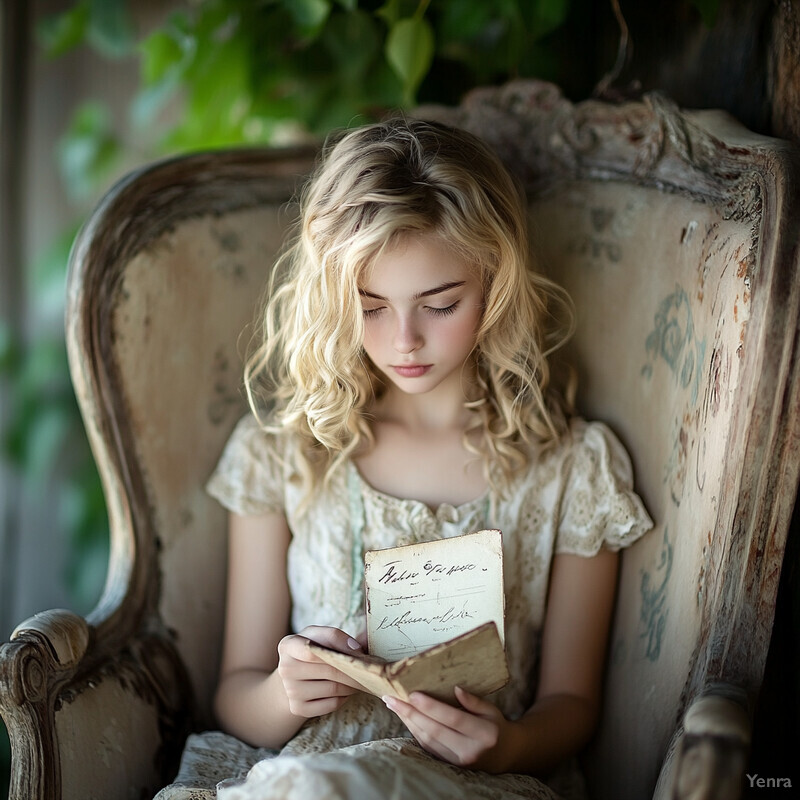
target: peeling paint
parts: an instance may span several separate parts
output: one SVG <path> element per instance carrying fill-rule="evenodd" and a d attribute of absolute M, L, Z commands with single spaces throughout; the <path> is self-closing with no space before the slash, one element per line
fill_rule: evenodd
<path fill-rule="evenodd" d="M 242 247 L 240 235 L 234 230 L 221 230 L 211 225 L 209 230 L 214 239 L 218 242 L 219 246 L 225 251 L 231 253 L 238 252 Z"/>
<path fill-rule="evenodd" d="M 695 231 L 698 226 L 697 220 L 691 220 L 682 230 L 680 240 L 680 244 L 684 245 L 688 244 L 691 240 Z"/>
<path fill-rule="evenodd" d="M 226 419 L 230 409 L 240 406 L 241 399 L 237 392 L 230 390 L 227 374 L 230 368 L 230 360 L 221 347 L 214 353 L 211 371 L 213 380 L 213 387 L 212 396 L 207 408 L 208 418 L 213 425 L 219 425 Z"/>

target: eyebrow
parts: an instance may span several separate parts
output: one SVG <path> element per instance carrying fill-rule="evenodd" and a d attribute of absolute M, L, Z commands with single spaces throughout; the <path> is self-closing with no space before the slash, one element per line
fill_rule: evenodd
<path fill-rule="evenodd" d="M 428 290 L 416 293 L 412 296 L 412 300 L 418 300 L 422 298 L 428 297 L 442 293 L 451 289 L 463 286 L 467 282 L 463 281 L 456 281 L 452 282 L 447 282 Z M 388 298 L 382 296 L 368 291 L 364 289 L 359 289 L 359 294 L 365 297 L 385 302 L 389 302 Z"/>

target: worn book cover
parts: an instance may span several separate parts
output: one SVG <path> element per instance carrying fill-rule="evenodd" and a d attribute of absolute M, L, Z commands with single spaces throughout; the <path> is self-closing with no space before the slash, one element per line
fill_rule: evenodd
<path fill-rule="evenodd" d="M 453 703 L 456 684 L 477 695 L 486 695 L 502 687 L 509 680 L 504 648 L 504 610 L 502 536 L 499 530 L 487 530 L 446 539 L 368 552 L 365 557 L 366 612 L 369 655 L 339 653 L 317 645 L 311 647 L 324 660 L 356 680 L 368 691 L 377 695 L 389 694 L 405 700 L 412 691 L 420 691 Z"/>

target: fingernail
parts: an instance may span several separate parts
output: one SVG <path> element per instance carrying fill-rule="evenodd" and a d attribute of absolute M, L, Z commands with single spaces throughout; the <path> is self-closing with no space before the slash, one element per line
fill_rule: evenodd
<path fill-rule="evenodd" d="M 351 637 L 348 636 L 347 643 L 350 648 L 354 650 L 361 650 L 361 645 L 358 641 Z"/>
<path fill-rule="evenodd" d="M 394 710 L 394 700 L 391 696 L 385 695 L 381 697 L 381 699 L 385 705 L 392 710 Z"/>

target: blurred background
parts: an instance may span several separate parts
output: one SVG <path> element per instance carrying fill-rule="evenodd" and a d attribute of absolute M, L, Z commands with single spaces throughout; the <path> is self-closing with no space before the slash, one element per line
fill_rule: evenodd
<path fill-rule="evenodd" d="M 63 333 L 64 284 L 70 246 L 78 229 L 100 197 L 125 173 L 157 158 L 191 150 L 258 144 L 282 145 L 322 137 L 333 128 L 367 122 L 390 110 L 430 102 L 456 104 L 469 88 L 530 76 L 555 81 L 574 102 L 590 97 L 600 86 L 608 97 L 620 99 L 657 88 L 685 107 L 723 107 L 754 131 L 790 139 L 800 139 L 800 3 L 793 0 L 681 0 L 656 5 L 622 0 L 123 0 L 2 0 L 0 15 L 2 96 L 0 102 L 0 641 L 6 640 L 17 623 L 43 609 L 65 606 L 86 615 L 102 593 L 108 553 L 108 531 L 104 500 L 69 381 Z M 787 550 L 771 667 L 776 697 L 782 697 L 791 725 L 796 725 L 800 679 L 798 645 L 797 535 Z M 0 797 L 4 797 L 9 767 L 8 743 L 0 723 Z M 777 725 L 767 692 L 764 708 L 772 729 Z"/>

